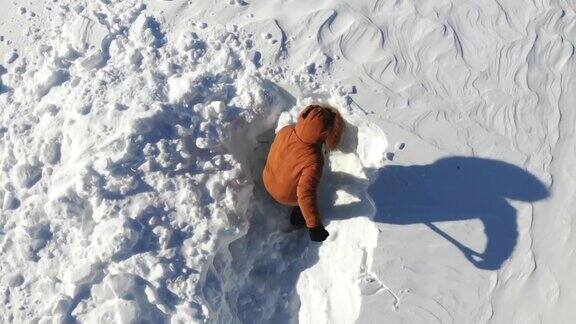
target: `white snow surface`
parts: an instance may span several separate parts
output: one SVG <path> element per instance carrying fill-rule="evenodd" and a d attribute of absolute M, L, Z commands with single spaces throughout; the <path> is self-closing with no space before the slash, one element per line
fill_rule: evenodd
<path fill-rule="evenodd" d="M 574 194 L 576 190 L 576 110 L 576 5 L 573 1 L 481 0 L 243 1 L 40 0 L 29 2 L 4 1 L 0 15 L 0 323 L 570 323 L 576 320 L 572 306 L 576 301 Z M 329 152 L 319 193 L 322 217 L 330 236 L 324 243 L 311 242 L 305 230 L 289 230 L 289 208 L 275 203 L 263 189 L 260 176 L 275 130 L 294 121 L 302 107 L 313 102 L 338 108 L 348 123 L 339 151 Z"/>

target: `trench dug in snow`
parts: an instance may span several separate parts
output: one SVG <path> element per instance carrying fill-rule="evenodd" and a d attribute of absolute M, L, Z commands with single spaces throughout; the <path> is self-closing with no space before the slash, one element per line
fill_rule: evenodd
<path fill-rule="evenodd" d="M 219 251 L 216 255 L 206 277 L 204 295 L 219 321 L 264 322 L 289 322 L 299 319 L 303 321 L 321 318 L 327 321 L 340 320 L 351 322 L 355 320 L 360 308 L 360 299 L 363 294 L 372 294 L 386 287 L 369 273 L 371 251 L 376 240 L 377 230 L 369 219 L 375 212 L 367 191 L 371 179 L 380 165 L 387 145 L 385 135 L 375 126 L 362 121 L 361 117 L 344 112 L 348 122 L 347 131 L 342 141 L 340 151 L 334 152 L 328 156 L 322 184 L 320 190 L 320 207 L 332 236 L 321 245 L 310 241 L 306 230 L 293 231 L 288 223 L 289 207 L 278 205 L 264 192 L 260 177 L 269 146 L 274 136 L 272 132 L 264 132 L 258 139 L 260 143 L 246 161 L 250 166 L 255 185 L 252 199 L 247 211 L 249 224 L 246 234 L 232 242 L 228 248 Z M 295 120 L 300 108 L 296 107 L 281 116 L 278 127 Z M 352 219 L 346 218 L 353 208 L 354 215 L 365 216 Z"/>
<path fill-rule="evenodd" d="M 23 286 L 8 295 L 8 304 L 22 307 L 6 309 L 5 316 L 15 322 L 73 320 L 84 322 L 139 321 L 205 322 L 263 322 L 307 319 L 313 312 L 351 321 L 358 315 L 360 294 L 380 286 L 367 272 L 377 231 L 368 219 L 374 212 L 366 190 L 372 172 L 382 164 L 386 140 L 381 130 L 367 122 L 339 88 L 324 92 L 320 102 L 338 107 L 349 124 L 340 152 L 331 153 L 323 181 L 321 205 L 331 237 L 321 245 L 311 242 L 304 231 L 286 232 L 288 209 L 273 203 L 261 189 L 260 174 L 274 128 L 293 120 L 302 106 L 312 102 L 306 99 L 296 102 L 284 90 L 262 77 L 249 38 L 232 26 L 183 32 L 177 39 L 167 39 L 158 21 L 142 13 L 143 8 L 117 3 L 109 6 L 110 18 L 121 33 L 112 32 L 97 17 L 61 16 L 49 44 L 40 44 L 5 74 L 0 148 L 2 217 L 1 268 L 8 274 L 9 287 Z M 346 205 L 362 217 L 346 219 Z"/>

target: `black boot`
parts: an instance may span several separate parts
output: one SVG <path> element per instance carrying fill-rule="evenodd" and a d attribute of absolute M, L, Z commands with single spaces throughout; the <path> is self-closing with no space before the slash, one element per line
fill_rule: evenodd
<path fill-rule="evenodd" d="M 305 221 L 302 213 L 300 208 L 298 206 L 294 207 L 291 213 L 290 220 L 291 225 L 295 227 L 296 228 L 301 228 L 305 226 Z"/>

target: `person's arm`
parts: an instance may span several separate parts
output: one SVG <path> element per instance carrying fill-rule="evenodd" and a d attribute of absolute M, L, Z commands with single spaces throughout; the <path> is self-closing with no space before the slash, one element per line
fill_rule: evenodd
<path fill-rule="evenodd" d="M 303 169 L 300 176 L 297 189 L 298 204 L 301 210 L 306 223 L 306 227 L 311 228 L 316 228 L 322 225 L 317 204 L 317 191 L 321 176 L 322 171 L 322 167 L 321 163 L 315 163 Z"/>

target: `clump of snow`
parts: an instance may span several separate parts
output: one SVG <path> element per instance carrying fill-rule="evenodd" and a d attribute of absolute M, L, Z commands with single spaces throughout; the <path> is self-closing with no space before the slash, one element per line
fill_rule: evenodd
<path fill-rule="evenodd" d="M 13 63 L 18 57 L 18 53 L 15 51 L 10 51 L 5 55 L 4 59 L 4 63 L 8 65 L 9 64 Z"/>

